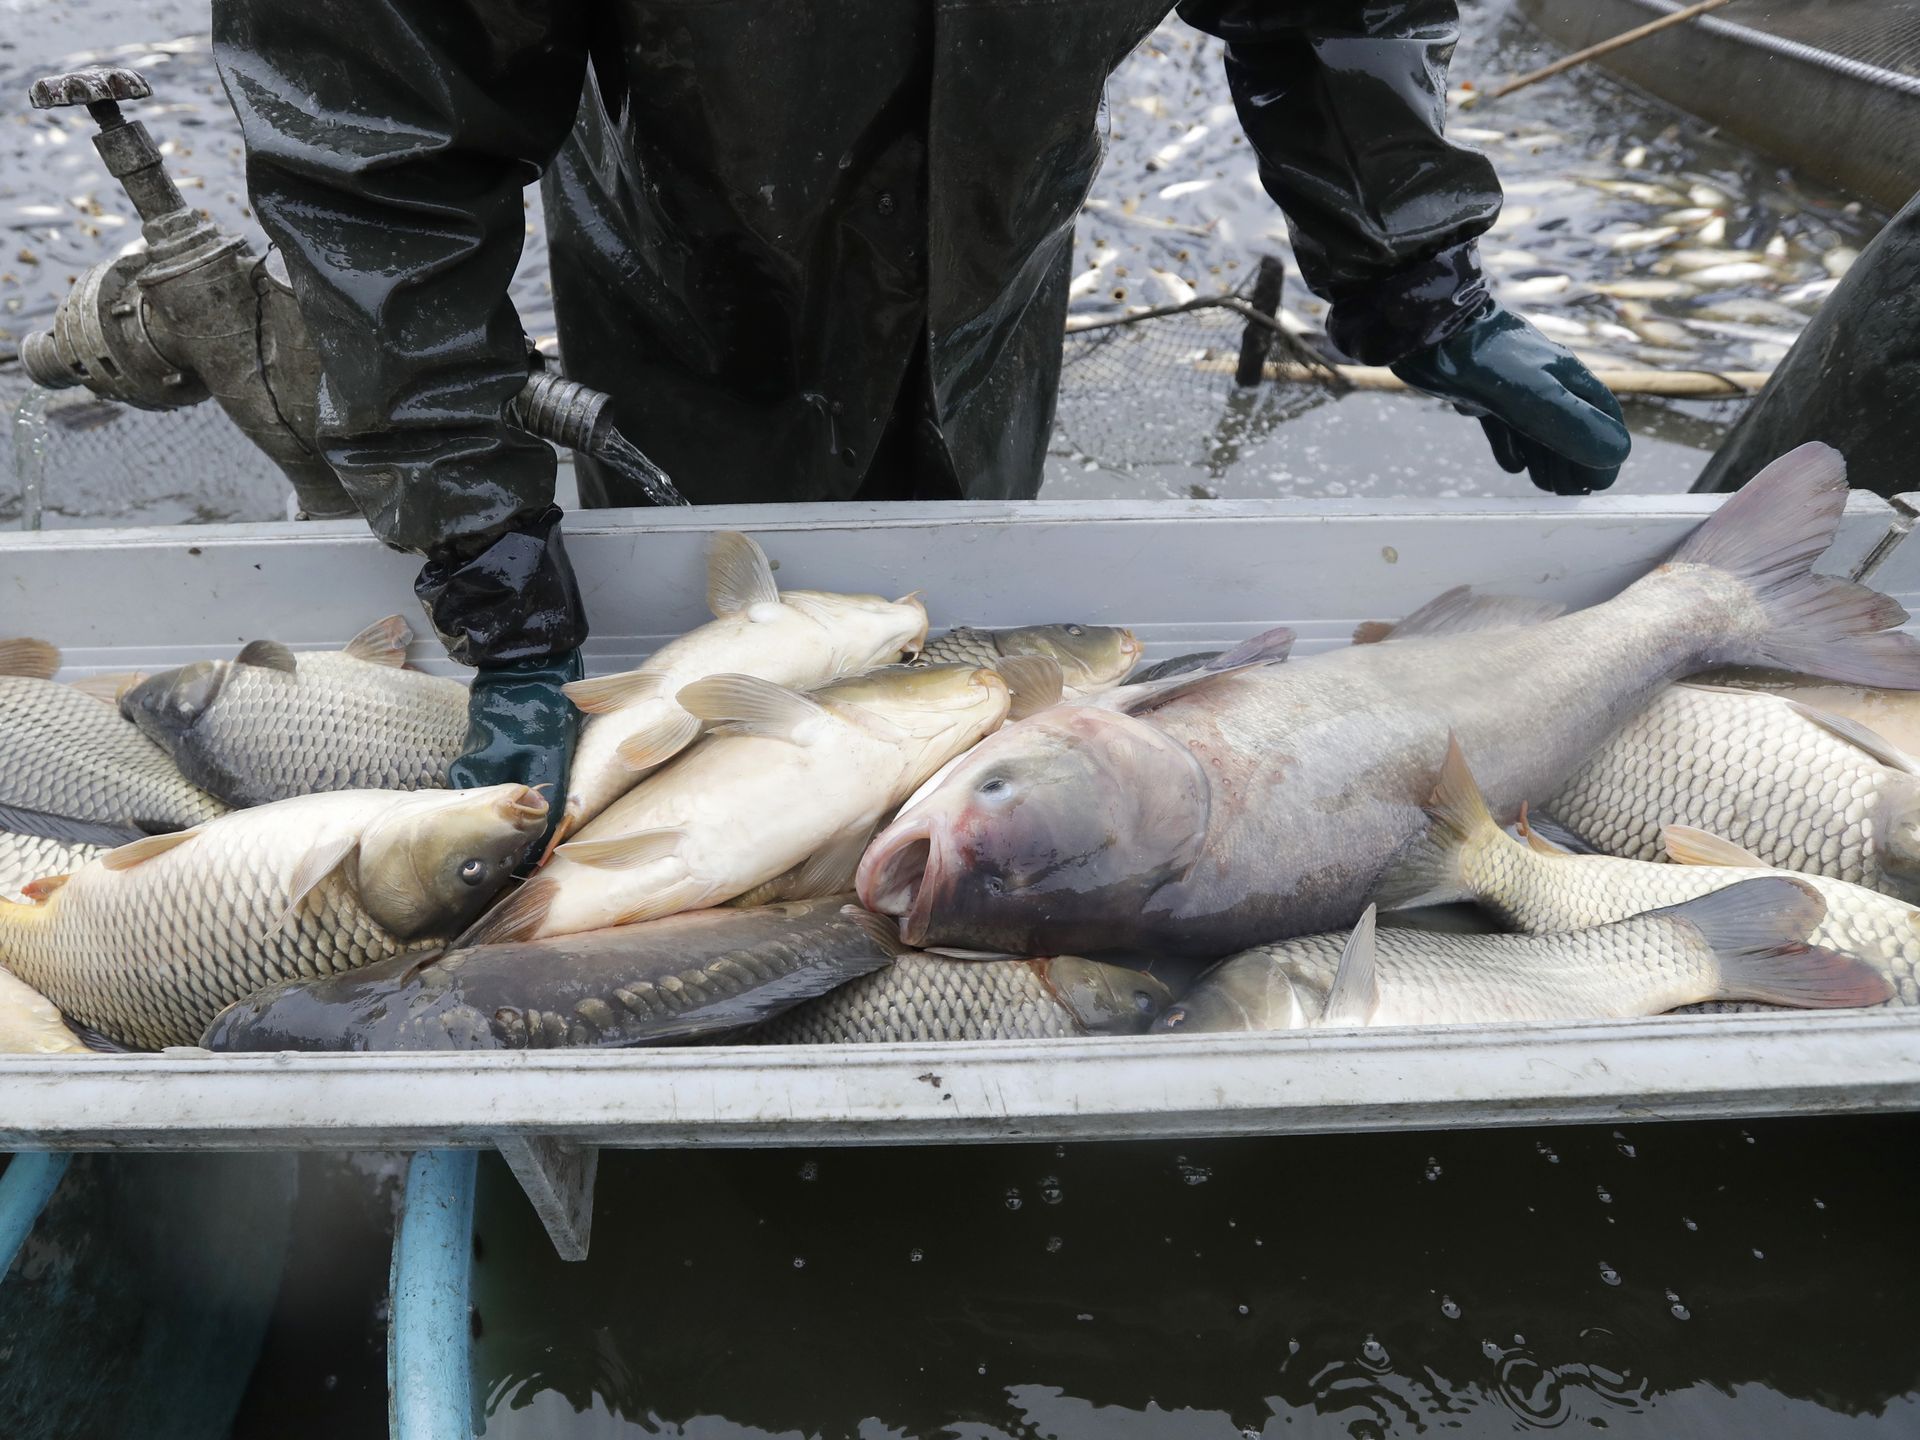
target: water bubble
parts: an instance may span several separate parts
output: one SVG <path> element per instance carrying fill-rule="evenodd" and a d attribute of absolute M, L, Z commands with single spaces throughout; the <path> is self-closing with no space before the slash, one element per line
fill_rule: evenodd
<path fill-rule="evenodd" d="M 1288 1353 L 1290 1356 L 1298 1354 L 1301 1348 L 1297 1339 L 1290 1338 L 1288 1342 Z"/>
<path fill-rule="evenodd" d="M 797 1270 L 804 1269 L 807 1263 L 804 1257 L 797 1256 L 793 1258 L 792 1265 Z"/>
<path fill-rule="evenodd" d="M 987 1372 L 987 1366 L 983 1363 L 977 1366 L 977 1373 L 984 1376 Z"/>
<path fill-rule="evenodd" d="M 1544 1142 L 1536 1142 L 1535 1149 L 1541 1155 L 1550 1163 L 1558 1164 L 1560 1158 L 1554 1150 Z"/>
<path fill-rule="evenodd" d="M 1370 1335 L 1362 1346 L 1362 1354 L 1369 1363 L 1378 1366 L 1385 1366 L 1388 1361 L 1388 1353 L 1385 1347 Z"/>
<path fill-rule="evenodd" d="M 1443 1296 L 1440 1305 L 1441 1312 L 1448 1319 L 1459 1319 L 1462 1312 L 1458 1304 L 1449 1297 Z"/>
<path fill-rule="evenodd" d="M 1243 1303 L 1237 1306 L 1237 1313 L 1242 1316 L 1246 1316 L 1250 1314 L 1250 1308 L 1247 1304 Z"/>
<path fill-rule="evenodd" d="M 1428 1156 L 1424 1176 L 1429 1182 L 1434 1181 L 1441 1177 L 1443 1169 L 1436 1157 Z"/>
<path fill-rule="evenodd" d="M 1524 1336 L 1516 1333 L 1513 1337 L 1513 1342 L 1515 1346 L 1524 1346 L 1526 1342 Z"/>
<path fill-rule="evenodd" d="M 1060 1204 L 1063 1197 L 1063 1190 L 1059 1179 L 1053 1176 L 1043 1177 L 1040 1183 L 1040 1194 L 1044 1203 L 1052 1205 Z"/>
<path fill-rule="evenodd" d="M 1175 1156 L 1176 1169 L 1184 1183 L 1190 1186 L 1195 1186 L 1207 1183 L 1213 1177 L 1210 1167 L 1192 1162 L 1184 1155 Z"/>
<path fill-rule="evenodd" d="M 1610 1192 L 1603 1186 L 1596 1186 L 1596 1196 L 1600 1203 L 1604 1204 L 1608 1204 L 1612 1203 L 1613 1198 Z"/>
<path fill-rule="evenodd" d="M 1750 1145 L 1757 1143 L 1755 1136 L 1749 1132 L 1743 1129 L 1740 1133 L 1744 1141 Z"/>
<path fill-rule="evenodd" d="M 924 1250 L 917 1246 L 910 1249 L 908 1258 L 911 1263 L 919 1263 L 923 1261 L 924 1257 Z"/>
<path fill-rule="evenodd" d="M 1045 1243 L 1045 1248 L 1048 1253 L 1057 1253 L 1062 1249 L 1064 1242 L 1062 1237 L 1057 1236 L 1049 1236 Z"/>
<path fill-rule="evenodd" d="M 1011 1211 L 1017 1211 L 1022 1208 L 1023 1202 L 1018 1188 L 1009 1188 L 1006 1193 L 1005 1200 L 1006 1208 Z"/>
<path fill-rule="evenodd" d="M 1067 1151 L 1065 1144 L 1059 1144 L 1054 1147 L 1054 1154 L 1056 1158 L 1065 1158 Z"/>
<path fill-rule="evenodd" d="M 1758 1248 L 1753 1248 L 1751 1252 L 1753 1256 L 1756 1260 L 1764 1260 L 1765 1256 L 1763 1251 Z"/>
<path fill-rule="evenodd" d="M 1622 1132 L 1616 1130 L 1613 1135 L 1618 1153 L 1627 1158 L 1635 1158 L 1637 1154 L 1637 1149 L 1625 1136 Z"/>
<path fill-rule="evenodd" d="M 798 1177 L 804 1182 L 810 1182 L 816 1180 L 818 1175 L 818 1166 L 817 1162 L 809 1160 L 799 1168 Z"/>
<path fill-rule="evenodd" d="M 1684 1321 L 1690 1319 L 1690 1312 L 1686 1306 L 1677 1302 L 1670 1306 L 1670 1312 L 1675 1319 Z"/>
<path fill-rule="evenodd" d="M 1682 1216 L 1682 1222 L 1686 1229 L 1690 1231 L 1697 1231 L 1698 1227 L 1697 1223 L 1690 1218 Z"/>
<path fill-rule="evenodd" d="M 1826 1207 L 1824 1201 L 1816 1198 L 1813 1201 L 1814 1208 L 1818 1210 L 1824 1210 Z"/>
<path fill-rule="evenodd" d="M 1083 1322 L 1091 1322 L 1094 1318 L 1093 1314 L 1089 1313 L 1079 1313 L 1076 1317 L 1077 1320 Z"/>
<path fill-rule="evenodd" d="M 1611 1286 L 1618 1286 L 1621 1282 L 1621 1278 L 1618 1272 L 1609 1264 L 1603 1260 L 1599 1263 L 1599 1274 L 1603 1282 Z"/>
<path fill-rule="evenodd" d="M 1483 1340 L 1481 1346 L 1483 1353 L 1488 1359 L 1498 1361 L 1504 1357 L 1504 1351 L 1496 1343 L 1490 1340 Z"/>

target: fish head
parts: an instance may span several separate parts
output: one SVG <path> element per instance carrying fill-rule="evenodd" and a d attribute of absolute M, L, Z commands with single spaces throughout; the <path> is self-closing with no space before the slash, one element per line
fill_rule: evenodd
<path fill-rule="evenodd" d="M 1115 626 L 1059 623 L 1024 627 L 997 632 L 996 646 L 1003 655 L 1037 655 L 1055 660 L 1061 668 L 1063 686 L 1068 692 L 1083 694 L 1103 690 L 1119 683 L 1136 666 L 1143 649 L 1131 630 Z"/>
<path fill-rule="evenodd" d="M 1887 810 L 1880 822 L 1879 847 L 1881 866 L 1887 887 L 1908 903 L 1920 903 L 1920 778 L 1904 774 L 1892 774 L 1883 781 L 1881 788 Z"/>
<path fill-rule="evenodd" d="M 1089 1034 L 1142 1034 L 1171 1001 L 1172 994 L 1162 982 L 1139 970 L 1067 955 L 1034 962 L 1048 988 L 1072 1013 Z"/>
<path fill-rule="evenodd" d="M 863 858 L 855 883 L 863 905 L 899 918 L 903 940 L 912 945 L 953 945 L 1016 955 L 1122 949 L 1156 890 L 1183 875 L 1200 856 L 1210 813 L 1206 773 L 1188 749 L 1142 719 L 1083 705 L 1051 708 L 991 736 L 963 758 L 941 783 L 877 837 Z"/>
<path fill-rule="evenodd" d="M 925 646 L 929 624 L 927 613 L 916 593 L 892 601 L 876 595 L 804 591 L 782 592 L 781 601 L 823 625 L 833 638 L 837 672 L 855 673 L 917 655 Z"/>
<path fill-rule="evenodd" d="M 1227 959 L 1206 973 L 1180 1001 L 1163 1010 L 1153 1024 L 1153 1033 L 1263 1032 L 1307 1028 L 1316 1009 L 1309 997 L 1303 997 L 1287 970 L 1260 951 L 1254 951 Z"/>
<path fill-rule="evenodd" d="M 836 681 L 811 693 L 834 709 L 900 743 L 909 754 L 915 783 L 1004 724 L 1012 700 L 1007 681 L 991 668 L 954 664 L 925 666 L 891 666 Z"/>
<path fill-rule="evenodd" d="M 170 742 L 189 732 L 217 701 L 231 672 L 231 661 L 203 660 L 153 674 L 128 690 L 118 701 L 122 715 L 163 748 L 171 748 Z"/>
<path fill-rule="evenodd" d="M 367 912 L 396 939 L 404 940 L 459 933 L 506 884 L 514 867 L 545 830 L 549 805 L 538 791 L 517 783 L 465 790 L 416 792 L 399 798 L 360 834 L 356 891 Z"/>

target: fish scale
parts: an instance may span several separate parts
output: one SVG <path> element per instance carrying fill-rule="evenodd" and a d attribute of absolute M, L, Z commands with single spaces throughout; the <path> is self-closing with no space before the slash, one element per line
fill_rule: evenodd
<path fill-rule="evenodd" d="M 1062 1038 L 1086 1033 L 1085 1028 L 1026 961 L 955 962 L 927 956 L 903 955 L 891 965 L 808 1002 L 754 1030 L 752 1037 L 756 1042 L 804 1044 Z"/>
<path fill-rule="evenodd" d="M 8 759 L 0 778 L 0 803 L 81 820 L 163 829 L 189 827 L 226 812 L 227 806 L 184 779 L 165 752 L 106 704 L 66 684 L 19 676 L 0 676 L 0 739 Z"/>
<path fill-rule="evenodd" d="M 25 899 L 21 887 L 34 880 L 67 873 L 103 853 L 108 847 L 102 845 L 69 843 L 41 836 L 20 834 L 0 829 L 0 899 L 18 901 Z"/>
<path fill-rule="evenodd" d="M 1682 823 L 1722 836 L 1775 866 L 1882 889 L 1901 883 L 1887 872 L 1882 844 L 1891 810 L 1907 804 L 1912 780 L 1800 714 L 1776 697 L 1681 685 L 1665 689 L 1641 714 L 1616 733 L 1545 805 L 1553 816 L 1606 854 L 1645 861 L 1664 857 L 1661 826 Z"/>

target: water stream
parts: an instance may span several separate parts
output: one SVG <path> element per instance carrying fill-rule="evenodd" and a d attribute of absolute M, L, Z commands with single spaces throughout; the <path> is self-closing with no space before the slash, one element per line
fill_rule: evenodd
<path fill-rule="evenodd" d="M 34 531 L 42 528 L 48 432 L 47 404 L 54 392 L 35 384 L 28 388 L 15 408 L 12 425 L 13 443 L 12 447 L 13 469 L 20 498 L 20 529 Z"/>

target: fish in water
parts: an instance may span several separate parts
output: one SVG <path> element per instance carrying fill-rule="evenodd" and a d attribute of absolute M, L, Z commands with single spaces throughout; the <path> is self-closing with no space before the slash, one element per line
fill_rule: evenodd
<path fill-rule="evenodd" d="M 1042 959 L 959 960 L 907 952 L 883 968 L 803 1004 L 758 1027 L 745 1038 L 757 1043 L 796 1044 L 1031 1039 L 1142 1033 L 1172 999 L 1164 983 L 1142 972 L 1071 956 Z"/>
<path fill-rule="evenodd" d="M 1769 868 L 1755 856 L 1715 836 L 1683 826 L 1666 827 L 1667 853 L 1682 863 L 1668 864 L 1598 855 L 1569 854 L 1532 836 L 1523 845 L 1496 824 L 1458 747 L 1451 749 L 1429 806 L 1430 828 L 1397 857 L 1375 894 L 1382 909 L 1471 900 L 1513 929 L 1534 934 L 1584 929 L 1685 902 L 1744 881 Z M 1891 982 L 1897 1004 L 1920 1005 L 1920 909 L 1878 891 L 1821 876 L 1796 875 L 1825 902 L 1825 916 L 1809 935 L 1810 943 L 1857 957 L 1877 967 Z"/>
<path fill-rule="evenodd" d="M 232 661 L 206 660 L 152 675 L 130 689 L 120 700 L 122 713 L 172 756 L 180 771 L 201 788 L 236 807 L 253 806 L 313 793 L 350 789 L 406 790 L 445 787 L 449 766 L 466 745 L 468 688 L 459 681 L 405 668 L 405 653 L 413 634 L 400 617 L 391 615 L 363 631 L 339 651 L 293 652 L 275 641 L 252 641 Z"/>
<path fill-rule="evenodd" d="M 833 682 L 805 695 L 747 675 L 714 675 L 681 689 L 675 701 L 701 724 L 720 727 L 672 766 L 643 781 L 556 850 L 539 872 L 477 926 L 466 943 L 495 943 L 633 924 L 681 911 L 719 905 L 800 866 L 785 899 L 843 892 L 873 828 L 936 769 L 1003 724 L 1011 702 L 1008 682 L 993 669 L 959 666 L 896 667 Z"/>
<path fill-rule="evenodd" d="M 0 904 L 0 965 L 48 996 L 70 1017 L 118 1043 L 143 1049 L 195 1044 L 220 1008 L 278 980 L 322 975 L 444 946 L 498 890 L 545 825 L 547 803 L 529 787 L 512 784 L 462 791 L 340 791 L 231 813 L 185 832 L 149 837 L 106 853 L 66 876 L 30 886 L 31 904 Z"/>
<path fill-rule="evenodd" d="M 0 900 L 19 901 L 26 899 L 24 886 L 49 876 L 65 874 L 110 849 L 141 838 L 144 832 L 132 827 L 113 826 L 46 815 L 9 806 L 0 806 Z"/>
<path fill-rule="evenodd" d="M 86 1054 L 93 1053 L 66 1024 L 57 1007 L 44 996 L 6 971 L 0 968 L 0 1054 Z"/>
<path fill-rule="evenodd" d="M 1220 962 L 1156 1022 L 1156 1030 L 1190 1033 L 1344 1027 L 1631 1018 L 1710 1000 L 1746 1000 L 1813 1008 L 1868 1006 L 1884 1002 L 1890 992 L 1886 978 L 1862 961 L 1805 943 L 1824 910 L 1818 896 L 1799 880 L 1783 877 L 1756 878 L 1675 906 L 1589 929 L 1546 935 L 1484 935 L 1376 929 L 1371 905 L 1351 935 L 1314 935 L 1262 946 Z"/>
<path fill-rule="evenodd" d="M 1602 853 L 1649 861 L 1663 856 L 1662 827 L 1680 823 L 1720 835 L 1777 867 L 1832 877 L 1920 901 L 1920 764 L 1855 721 L 1779 696 L 1681 683 L 1665 689 L 1610 737 L 1544 803 L 1554 818 Z"/>
<path fill-rule="evenodd" d="M 183 777 L 167 754 L 109 706 L 79 687 L 56 683 L 51 678 L 60 665 L 58 650 L 40 641 L 0 641 L 0 751 L 7 759 L 0 773 L 0 804 L 74 819 L 155 831 L 189 827 L 226 812 L 227 806 Z"/>
<path fill-rule="evenodd" d="M 844 895 L 753 909 L 688 912 L 641 924 L 526 942 L 461 948 L 427 961 L 403 956 L 348 974 L 280 984 L 227 1007 L 203 1037 L 207 1048 L 222 1051 L 350 1051 L 599 1048 L 660 1044 L 741 1029 L 882 967 L 902 951 L 891 924 L 850 904 Z"/>
<path fill-rule="evenodd" d="M 1138 660 L 1142 649 L 1131 631 L 1121 627 L 1060 623 L 994 630 L 958 627 L 928 641 L 919 658 L 919 663 L 961 663 L 997 667 L 1000 661 L 1010 656 L 1042 656 L 1056 661 L 1060 666 L 1063 692 L 1069 699 L 1100 692 L 1121 684 Z"/>
<path fill-rule="evenodd" d="M 1654 571 L 1608 603 L 1518 630 L 1404 639 L 1176 683 L 1126 702 L 1127 691 L 1045 711 L 987 739 L 875 840 L 861 861 L 856 888 L 867 908 L 899 917 L 906 943 L 1017 954 L 1225 955 L 1272 939 L 1351 927 L 1390 856 L 1418 831 L 1452 731 L 1477 759 L 1496 816 L 1557 791 L 1581 763 L 1671 679 L 1719 663 L 1775 663 L 1863 683 L 1920 687 L 1920 643 L 1896 631 L 1906 612 L 1882 594 L 1810 570 L 1834 534 L 1848 493 L 1838 453 L 1811 443 L 1766 467 Z"/>
<path fill-rule="evenodd" d="M 750 537 L 725 531 L 712 539 L 706 597 L 715 619 L 664 646 L 637 670 L 574 682 L 563 690 L 587 716 L 571 767 L 567 797 L 553 843 L 564 841 L 653 770 L 690 745 L 700 732 L 702 722 L 678 702 L 677 695 L 692 683 L 717 674 L 740 674 L 801 690 L 916 654 L 927 639 L 925 608 L 911 595 L 892 602 L 876 596 L 802 590 L 778 591 L 767 555 Z"/>

